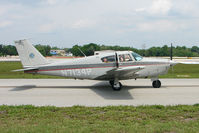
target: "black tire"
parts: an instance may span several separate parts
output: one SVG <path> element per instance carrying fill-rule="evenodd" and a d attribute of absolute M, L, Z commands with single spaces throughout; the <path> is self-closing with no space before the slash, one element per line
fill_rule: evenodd
<path fill-rule="evenodd" d="M 160 88 L 161 86 L 161 82 L 159 80 L 155 80 L 155 82 L 154 80 L 152 84 L 154 88 Z"/>
<path fill-rule="evenodd" d="M 110 80 L 109 82 L 112 87 L 114 83 L 114 80 Z"/>
<path fill-rule="evenodd" d="M 120 91 L 122 89 L 122 85 L 119 81 L 119 87 L 114 87 L 114 83 L 112 86 L 112 89 L 115 91 Z"/>

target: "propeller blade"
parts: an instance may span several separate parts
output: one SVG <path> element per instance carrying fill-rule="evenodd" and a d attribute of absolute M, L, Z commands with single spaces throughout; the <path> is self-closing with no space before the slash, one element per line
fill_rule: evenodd
<path fill-rule="evenodd" d="M 171 42 L 170 54 L 170 60 L 173 60 L 173 47 Z"/>

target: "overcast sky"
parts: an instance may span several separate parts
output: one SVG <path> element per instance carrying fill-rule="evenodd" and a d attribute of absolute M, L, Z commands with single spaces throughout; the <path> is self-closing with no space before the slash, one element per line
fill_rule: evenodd
<path fill-rule="evenodd" d="M 76 44 L 80 45 L 91 42 L 100 44 L 113 45 L 129 46 L 137 48 L 142 48 L 144 43 L 147 48 L 153 46 L 163 46 L 165 43 L 169 45 L 172 41 L 176 45 L 185 45 L 189 47 L 194 45 L 199 46 L 199 0 L 0 0 L 0 43 L 13 44 L 13 40 L 25 39 L 30 39 L 34 44 L 38 44 L 38 43 L 61 47 L 71 47 Z"/>

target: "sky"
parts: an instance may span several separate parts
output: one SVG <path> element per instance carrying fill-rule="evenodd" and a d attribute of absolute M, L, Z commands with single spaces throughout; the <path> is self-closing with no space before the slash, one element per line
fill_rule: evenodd
<path fill-rule="evenodd" d="M 148 48 L 154 46 L 170 45 L 171 42 L 175 45 L 191 47 L 192 45 L 199 46 L 199 0 L 0 0 L 0 44 L 13 44 L 13 40 L 28 39 L 34 44 L 43 44 L 61 47 L 67 47 L 69 48 L 76 44 L 81 45 L 89 43 L 93 43 L 109 45 L 113 45 L 128 46 L 136 48 Z"/>

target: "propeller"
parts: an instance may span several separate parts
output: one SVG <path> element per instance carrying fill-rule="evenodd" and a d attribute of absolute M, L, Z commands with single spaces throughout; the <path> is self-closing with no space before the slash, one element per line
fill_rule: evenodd
<path fill-rule="evenodd" d="M 172 62 L 173 58 L 173 47 L 171 42 L 170 54 L 170 59 Z"/>
<path fill-rule="evenodd" d="M 170 63 L 173 59 L 173 47 L 171 42 L 170 55 Z M 173 66 L 175 66 L 171 64 L 172 69 L 172 73 L 174 71 Z"/>
<path fill-rule="evenodd" d="M 171 42 L 170 55 L 170 64 L 172 68 L 172 73 L 174 69 L 173 70 L 173 66 L 180 63 L 181 64 L 199 64 L 199 62 L 188 62 L 190 61 L 186 62 L 179 62 L 173 61 L 173 47 Z"/>

